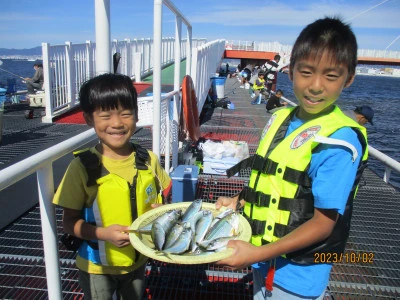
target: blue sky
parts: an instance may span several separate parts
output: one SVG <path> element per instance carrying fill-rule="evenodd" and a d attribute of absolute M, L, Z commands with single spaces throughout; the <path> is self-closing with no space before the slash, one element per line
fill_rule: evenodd
<path fill-rule="evenodd" d="M 252 41 L 280 42 L 282 44 L 292 45 L 302 28 L 316 19 L 326 16 L 338 15 L 350 23 L 357 37 L 360 49 L 384 49 L 400 51 L 400 0 L 355 0 L 351 1 L 339 0 L 318 0 L 302 1 L 294 0 L 272 1 L 260 0 L 249 2 L 238 0 L 223 1 L 219 0 L 172 0 L 176 7 L 182 12 L 192 25 L 194 38 L 205 38 L 209 41 L 217 39 Z M 67 41 L 74 43 L 82 43 L 88 40 L 95 41 L 94 8 L 95 0 L 0 0 L 1 5 L 0 16 L 0 48 L 13 48 L 20 49 L 40 46 L 43 41 L 53 45 L 63 44 Z M 153 36 L 153 0 L 110 0 L 111 14 L 111 39 L 140 38 L 148 38 Z M 169 11 L 167 7 L 163 5 L 163 36 L 168 37 L 174 36 L 174 17 Z"/>

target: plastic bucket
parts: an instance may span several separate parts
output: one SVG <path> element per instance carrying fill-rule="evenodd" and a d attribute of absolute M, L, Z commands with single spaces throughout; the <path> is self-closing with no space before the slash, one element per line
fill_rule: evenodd
<path fill-rule="evenodd" d="M 225 95 L 224 90 L 225 82 L 226 78 L 224 77 L 212 77 L 211 80 L 212 80 L 212 84 L 213 100 L 220 99 L 224 98 Z"/>

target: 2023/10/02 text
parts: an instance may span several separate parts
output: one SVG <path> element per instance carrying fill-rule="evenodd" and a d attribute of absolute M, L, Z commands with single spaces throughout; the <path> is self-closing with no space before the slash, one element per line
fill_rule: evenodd
<path fill-rule="evenodd" d="M 318 252 L 314 254 L 314 263 L 359 263 L 372 264 L 374 260 L 374 253 L 372 252 L 356 252 L 350 251 L 352 252 L 336 253 L 320 253 Z"/>

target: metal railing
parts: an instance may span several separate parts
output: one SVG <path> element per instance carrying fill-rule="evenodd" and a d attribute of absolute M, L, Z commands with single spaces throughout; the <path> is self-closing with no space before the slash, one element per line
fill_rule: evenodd
<path fill-rule="evenodd" d="M 96 75 L 96 62 L 95 60 L 96 44 L 88 40 L 86 43 L 74 44 L 66 41 L 65 45 L 51 45 L 48 43 L 42 43 L 42 50 L 44 73 L 44 84 L 46 108 L 46 115 L 43 119 L 43 122 L 51 123 L 54 117 L 66 112 L 79 104 L 78 96 L 79 88 L 82 83 Z M 145 76 L 149 75 L 153 72 L 154 64 L 154 56 L 155 50 L 154 39 L 137 39 L 120 41 L 114 40 L 111 44 L 112 53 L 121 53 L 121 58 L 118 65 L 117 72 L 129 76 L 133 79 L 138 82 Z M 161 42 L 161 51 L 162 55 L 161 62 L 162 67 L 166 66 L 174 62 L 175 38 L 163 38 Z M 186 58 L 188 50 L 185 46 L 188 42 L 186 38 L 180 41 L 180 59 Z M 204 39 L 194 39 L 190 42 L 193 47 L 198 47 L 207 41 Z"/>
<path fill-rule="evenodd" d="M 195 88 L 197 98 L 198 102 L 198 111 L 201 112 L 201 110 L 207 97 L 207 95 L 211 85 L 211 80 L 210 78 L 215 76 L 218 71 L 219 73 L 219 67 L 223 59 L 224 53 L 225 40 L 219 40 L 207 43 L 202 46 L 197 48 L 193 53 L 191 75 Z"/>
<path fill-rule="evenodd" d="M 383 153 L 369 145 L 368 147 L 369 151 L 369 155 L 373 157 L 383 164 L 385 166 L 385 170 L 383 175 L 383 179 L 385 183 L 390 183 L 390 178 L 392 170 L 393 170 L 400 174 L 400 162 L 399 162 L 395 160 Z"/>
<path fill-rule="evenodd" d="M 95 139 L 96 135 L 93 128 L 87 131 L 36 154 L 0 171 L 0 191 L 13 184 L 36 172 L 37 178 L 41 223 L 43 242 L 43 246 L 49 299 L 62 299 L 60 268 L 58 253 L 58 241 L 56 225 L 55 209 L 52 200 L 54 193 L 54 183 L 52 163 L 56 160 L 70 153 L 76 149 Z"/>

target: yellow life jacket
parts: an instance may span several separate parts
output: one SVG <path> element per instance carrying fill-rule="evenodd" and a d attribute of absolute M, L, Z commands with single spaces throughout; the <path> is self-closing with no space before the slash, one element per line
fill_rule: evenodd
<path fill-rule="evenodd" d="M 253 84 L 253 90 L 260 90 L 264 88 L 265 88 L 264 83 L 265 83 L 265 79 L 261 79 L 259 76 L 258 78 Z M 257 80 L 263 84 L 260 86 L 257 85 Z"/>
<path fill-rule="evenodd" d="M 358 168 L 357 176 L 348 200 L 344 214 L 340 216 L 330 237 L 320 243 L 285 256 L 299 263 L 312 263 L 314 252 L 343 252 L 350 228 L 350 219 L 352 207 L 352 201 L 355 195 L 359 179 L 366 165 L 368 155 L 366 129 L 344 115 L 337 106 L 333 111 L 316 119 L 307 122 L 285 137 L 292 115 L 297 112 L 295 107 L 278 111 L 272 116 L 264 131 L 262 139 L 255 155 L 233 167 L 227 171 L 228 177 L 243 168 L 251 167 L 252 170 L 248 187 L 244 188 L 240 195 L 240 199 L 245 199 L 244 215 L 249 221 L 252 227 L 252 237 L 251 242 L 255 245 L 260 245 L 276 241 L 286 235 L 305 222 L 312 218 L 314 211 L 314 200 L 311 188 L 311 180 L 308 175 L 308 171 L 313 151 L 320 143 L 337 144 L 347 147 L 353 152 L 353 161 L 358 154 L 354 147 L 347 142 L 334 139 L 328 137 L 342 127 L 350 127 L 354 129 L 363 147 L 362 159 Z"/>
<path fill-rule="evenodd" d="M 115 174 L 109 173 L 100 163 L 98 156 L 89 150 L 75 152 L 74 155 L 79 157 L 88 174 L 87 186 L 97 185 L 98 189 L 96 198 L 91 207 L 85 208 L 83 213 L 85 221 L 99 227 L 106 227 L 115 224 L 119 224 L 125 226 L 130 226 L 135 219 L 145 212 L 151 209 L 151 204 L 156 203 L 162 203 L 162 197 L 160 191 L 160 185 L 155 182 L 155 176 L 150 168 L 147 167 L 149 156 L 147 150 L 136 145 L 133 146 L 136 152 L 135 161 L 137 172 L 131 185 L 126 180 Z M 94 240 L 92 241 L 84 241 L 78 251 L 80 256 L 97 264 L 112 266 L 129 266 L 133 265 L 137 258 L 137 254 L 134 248 L 130 245 L 120 248 L 107 241 L 102 241 Z"/>

